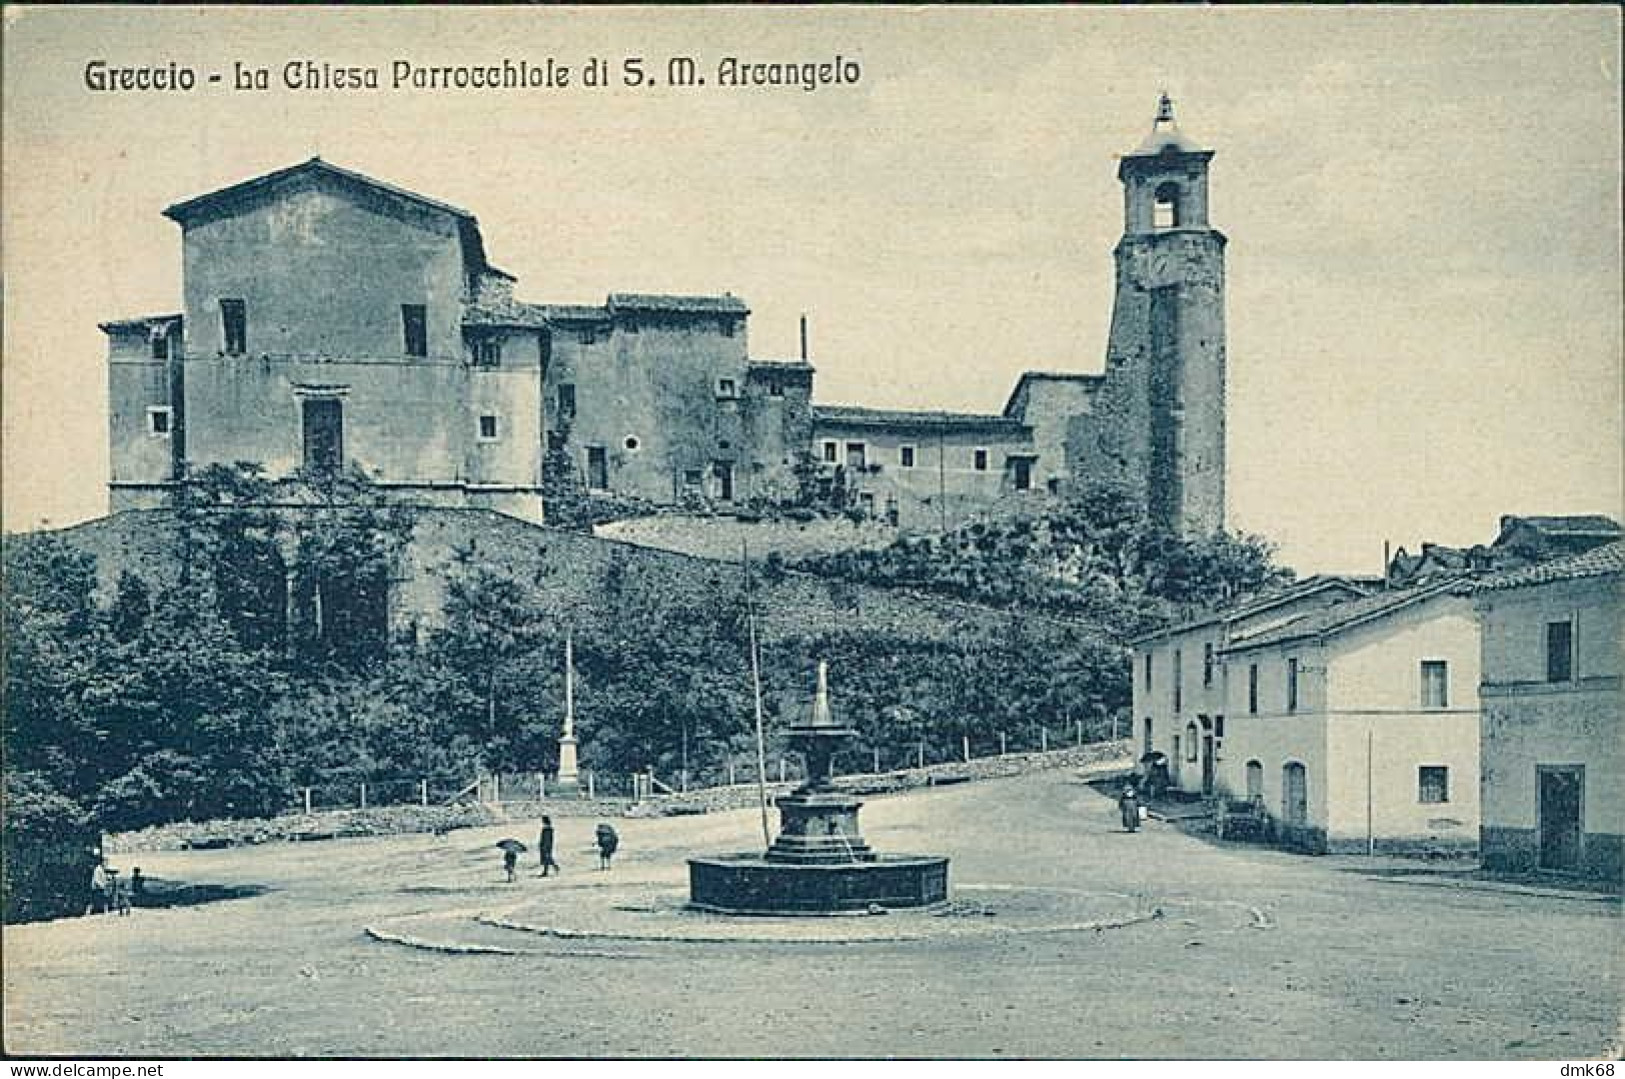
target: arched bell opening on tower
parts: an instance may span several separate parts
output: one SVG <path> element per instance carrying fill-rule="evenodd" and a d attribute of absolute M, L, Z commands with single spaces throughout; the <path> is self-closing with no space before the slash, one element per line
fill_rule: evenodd
<path fill-rule="evenodd" d="M 1157 230 L 1181 227 L 1181 193 L 1178 183 L 1166 182 L 1157 187 L 1154 194 L 1152 226 Z"/>

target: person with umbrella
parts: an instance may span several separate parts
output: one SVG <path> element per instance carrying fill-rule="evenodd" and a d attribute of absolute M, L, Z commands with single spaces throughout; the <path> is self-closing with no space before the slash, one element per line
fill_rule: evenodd
<path fill-rule="evenodd" d="M 618 846 L 618 836 L 614 828 L 607 823 L 600 823 L 596 830 L 596 844 L 599 851 L 600 861 L 599 870 L 608 870 L 611 866 L 611 859 Z"/>
<path fill-rule="evenodd" d="M 554 860 L 555 837 L 555 829 L 550 817 L 544 814 L 538 844 L 539 857 L 543 878 L 549 875 L 549 869 L 559 872 L 559 864 Z"/>
<path fill-rule="evenodd" d="M 503 851 L 503 861 L 506 879 L 506 883 L 514 883 L 516 879 L 516 871 L 518 856 L 527 850 L 526 846 L 521 842 L 512 838 L 506 838 L 497 842 L 496 846 Z"/>

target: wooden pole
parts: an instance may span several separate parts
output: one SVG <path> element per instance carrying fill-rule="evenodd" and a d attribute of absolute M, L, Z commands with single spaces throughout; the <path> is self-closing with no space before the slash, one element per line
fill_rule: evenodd
<path fill-rule="evenodd" d="M 312 813 L 311 803 L 311 788 L 307 786 L 303 788 L 303 792 L 304 814 L 308 816 Z"/>
<path fill-rule="evenodd" d="M 1048 752 L 1048 740 L 1047 727 L 1041 729 L 1041 748 L 1043 752 Z"/>
<path fill-rule="evenodd" d="M 923 739 L 917 744 L 917 768 L 922 769 L 925 767 L 925 745 Z"/>
<path fill-rule="evenodd" d="M 424 806 L 428 806 L 428 783 L 426 779 L 420 781 L 420 804 Z"/>
<path fill-rule="evenodd" d="M 1373 794 L 1373 731 L 1368 728 L 1367 735 L 1367 790 L 1366 794 L 1367 842 L 1367 856 L 1374 856 L 1374 817 Z"/>
<path fill-rule="evenodd" d="M 538 800 L 546 800 L 545 774 L 538 772 L 536 778 L 537 778 Z"/>
<path fill-rule="evenodd" d="M 971 759 L 968 735 L 962 735 L 962 753 L 964 761 L 968 763 Z"/>
<path fill-rule="evenodd" d="M 1083 723 L 1081 719 L 1076 722 L 1076 744 L 1080 747 L 1083 743 Z"/>
<path fill-rule="evenodd" d="M 1006 732 L 1001 731 L 999 736 L 1000 740 L 1000 755 L 1002 756 L 1007 754 L 1007 737 Z"/>
<path fill-rule="evenodd" d="M 873 748 L 873 771 L 876 775 L 881 771 L 880 762 L 880 748 L 877 746 Z"/>
<path fill-rule="evenodd" d="M 360 783 L 360 795 L 359 808 L 363 810 L 367 809 L 367 787 L 365 782 Z"/>
<path fill-rule="evenodd" d="M 586 773 L 587 783 L 587 792 L 589 801 L 595 799 L 594 784 L 595 773 L 590 771 Z"/>

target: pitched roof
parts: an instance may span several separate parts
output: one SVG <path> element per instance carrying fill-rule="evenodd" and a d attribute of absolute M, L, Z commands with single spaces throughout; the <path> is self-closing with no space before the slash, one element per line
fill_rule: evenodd
<path fill-rule="evenodd" d="M 1477 591 L 1493 591 L 1570 580 L 1617 575 L 1625 570 L 1625 539 L 1600 546 L 1582 553 L 1495 574 L 1478 582 Z"/>
<path fill-rule="evenodd" d="M 1258 594 L 1223 608 L 1214 608 L 1181 622 L 1133 638 L 1128 643 L 1132 645 L 1177 635 L 1212 624 L 1231 623 L 1262 613 L 1323 591 L 1339 588 L 1361 595 L 1381 582 L 1373 579 L 1334 575 L 1316 575 L 1275 590 Z"/>
<path fill-rule="evenodd" d="M 649 311 L 686 314 L 723 313 L 744 315 L 749 313 L 749 308 L 740 298 L 727 294 L 720 296 L 695 296 L 625 293 L 611 293 L 608 298 L 609 310 Z"/>
<path fill-rule="evenodd" d="M 1446 595 L 1464 595 L 1471 591 L 1472 583 L 1470 577 L 1462 576 L 1413 588 L 1384 591 L 1308 612 L 1283 624 L 1234 641 L 1223 650 L 1228 654 L 1310 638 L 1330 636 L 1385 617 L 1416 604 Z"/>
<path fill-rule="evenodd" d="M 1608 517 L 1600 515 L 1550 516 L 1509 516 L 1502 518 L 1502 532 L 1519 523 L 1526 524 L 1542 532 L 1553 535 L 1621 535 L 1623 531 L 1620 524 Z"/>
<path fill-rule="evenodd" d="M 97 324 L 104 333 L 127 332 L 146 332 L 151 330 L 154 326 L 182 320 L 184 315 L 178 313 L 161 315 L 139 316 L 123 319 L 108 320 Z"/>
<path fill-rule="evenodd" d="M 297 177 L 312 175 L 321 175 L 364 187 L 412 202 L 425 208 L 471 221 L 475 216 L 461 208 L 329 163 L 316 156 L 304 162 L 255 177 L 172 204 L 163 211 L 164 215 L 183 224 L 189 220 L 205 216 L 214 210 L 271 189 Z"/>
<path fill-rule="evenodd" d="M 464 209 L 326 162 L 318 157 L 175 203 L 164 209 L 163 214 L 184 226 L 226 212 L 245 201 L 305 177 L 321 177 L 352 188 L 449 216 L 455 220 L 463 247 L 464 262 L 470 272 L 494 271 L 502 276 L 512 277 L 487 263 L 477 218 Z"/>
<path fill-rule="evenodd" d="M 1022 372 L 1007 399 L 1003 411 L 1004 415 L 1013 417 L 1016 404 L 1031 383 L 1037 381 L 1057 381 L 1081 383 L 1090 388 L 1097 388 L 1105 383 L 1105 376 L 1101 374 L 1029 370 Z"/>
<path fill-rule="evenodd" d="M 462 321 L 464 326 L 483 327 L 542 328 L 558 322 L 607 321 L 610 315 L 606 308 L 580 305 L 537 304 L 508 299 L 489 299 L 465 307 Z"/>
<path fill-rule="evenodd" d="M 872 427 L 923 428 L 953 427 L 957 428 L 999 430 L 1014 434 L 1030 434 L 1030 428 L 1020 422 L 1001 415 L 919 410 L 890 410 L 856 406 L 819 404 L 813 406 L 813 422 Z"/>

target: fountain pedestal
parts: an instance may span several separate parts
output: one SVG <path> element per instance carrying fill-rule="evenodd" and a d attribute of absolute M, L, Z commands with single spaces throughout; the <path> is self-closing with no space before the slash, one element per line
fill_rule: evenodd
<path fill-rule="evenodd" d="M 790 743 L 805 756 L 808 778 L 800 788 L 778 800 L 781 830 L 764 855 L 741 854 L 689 859 L 691 905 L 706 910 L 747 914 L 830 914 L 868 911 L 872 907 L 916 907 L 947 901 L 947 857 L 875 854 L 857 828 L 861 801 L 836 789 L 830 781 L 832 755 L 839 743 L 857 732 L 835 722 L 829 709 L 826 665 L 820 662 L 814 707 L 808 721 L 789 729 Z"/>

